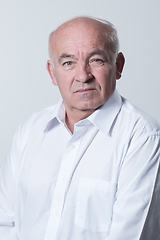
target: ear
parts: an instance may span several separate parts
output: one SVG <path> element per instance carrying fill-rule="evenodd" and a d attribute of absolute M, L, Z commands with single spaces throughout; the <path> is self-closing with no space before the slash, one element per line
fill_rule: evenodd
<path fill-rule="evenodd" d="M 125 61 L 125 59 L 123 53 L 120 52 L 120 54 L 119 52 L 116 60 L 117 71 L 116 72 L 116 79 L 120 79 L 121 77 L 121 73 L 122 73 Z"/>
<path fill-rule="evenodd" d="M 52 80 L 52 83 L 57 86 L 58 85 L 56 80 L 54 72 L 54 68 L 50 60 L 48 60 L 47 63 L 46 67 L 49 74 Z"/>

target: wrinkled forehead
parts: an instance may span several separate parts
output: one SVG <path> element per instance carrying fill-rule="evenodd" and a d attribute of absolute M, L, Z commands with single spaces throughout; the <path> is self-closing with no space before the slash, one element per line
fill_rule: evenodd
<path fill-rule="evenodd" d="M 67 43 L 73 44 L 73 48 L 75 43 L 76 44 L 80 43 L 85 45 L 85 43 L 90 43 L 93 45 L 99 45 L 103 48 L 104 47 L 106 43 L 106 39 L 105 34 L 107 31 L 107 27 L 102 24 L 102 23 L 92 20 L 85 20 L 77 21 L 72 21 L 64 24 L 59 27 L 53 34 L 50 40 L 50 45 L 53 51 L 59 47 L 63 47 L 63 46 L 67 45 Z"/>

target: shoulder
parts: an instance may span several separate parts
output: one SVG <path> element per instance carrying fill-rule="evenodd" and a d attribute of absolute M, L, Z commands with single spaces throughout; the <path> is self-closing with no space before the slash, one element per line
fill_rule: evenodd
<path fill-rule="evenodd" d="M 53 105 L 51 106 L 50 106 L 34 113 L 29 116 L 18 128 L 16 132 L 16 136 L 17 134 L 19 138 L 20 139 L 24 138 L 23 139 L 27 138 L 32 135 L 32 136 L 36 134 L 38 132 L 42 132 L 49 121 L 50 117 L 54 111 L 54 110 L 57 105 Z"/>
<path fill-rule="evenodd" d="M 128 123 L 131 126 L 137 129 L 137 128 L 141 131 L 146 133 L 149 136 L 158 135 L 159 137 L 160 133 L 160 124 L 152 117 L 137 107 L 132 104 L 127 100 L 123 97 L 122 98 L 122 103 L 121 116 L 126 124 Z"/>
<path fill-rule="evenodd" d="M 34 128 L 34 125 L 43 127 L 43 125 L 45 125 L 48 121 L 48 120 L 53 112 L 56 106 L 57 105 L 53 105 L 51 106 L 50 106 L 34 113 L 29 116 L 21 125 L 21 126 L 25 127 L 29 126 L 33 126 Z"/>

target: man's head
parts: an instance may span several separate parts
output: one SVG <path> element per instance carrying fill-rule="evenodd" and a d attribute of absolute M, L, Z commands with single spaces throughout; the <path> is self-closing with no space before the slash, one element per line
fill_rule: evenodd
<path fill-rule="evenodd" d="M 118 40 L 116 31 L 112 24 L 108 22 L 85 17 L 78 17 L 63 24 L 50 35 L 49 47 L 50 57 L 50 61 L 47 62 L 47 68 L 52 80 L 53 84 L 58 86 L 64 101 L 67 115 L 74 113 L 76 115 L 87 117 L 97 109 L 105 104 L 115 89 L 116 83 L 116 79 L 120 79 L 124 63 L 124 58 L 122 53 L 118 53 Z"/>
<path fill-rule="evenodd" d="M 69 26 L 70 26 L 72 30 L 73 23 L 74 24 L 78 27 L 79 24 L 83 23 L 87 25 L 95 28 L 95 29 L 98 28 L 100 32 L 100 36 L 103 38 L 102 40 L 104 45 L 105 44 L 105 49 L 108 51 L 108 57 L 112 58 L 116 60 L 117 55 L 119 50 L 119 42 L 116 29 L 115 29 L 114 25 L 109 22 L 105 20 L 100 19 L 96 19 L 88 17 L 77 17 L 63 24 L 50 34 L 49 41 L 49 51 L 50 59 L 53 60 L 54 56 L 54 37 L 58 31 Z M 104 38 L 106 40 L 104 44 Z"/>

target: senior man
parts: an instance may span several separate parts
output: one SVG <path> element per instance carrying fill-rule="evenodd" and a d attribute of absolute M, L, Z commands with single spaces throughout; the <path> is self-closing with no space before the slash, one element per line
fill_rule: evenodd
<path fill-rule="evenodd" d="M 159 166 L 160 154 L 159 146 L 160 142 L 160 129 L 156 122 L 129 103 L 125 98 L 121 97 L 116 89 L 116 79 L 120 79 L 125 59 L 123 54 L 118 51 L 118 40 L 116 31 L 113 25 L 106 21 L 85 17 L 78 17 L 63 24 L 51 33 L 49 41 L 50 59 L 47 63 L 47 68 L 53 83 L 59 88 L 62 98 L 57 104 L 34 114 L 18 128 L 14 138 L 12 147 L 6 162 L 1 171 L 0 186 L 0 239 L 5 240 L 132 240 L 160 240 L 160 216 L 159 212 L 160 194 Z"/>

